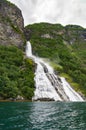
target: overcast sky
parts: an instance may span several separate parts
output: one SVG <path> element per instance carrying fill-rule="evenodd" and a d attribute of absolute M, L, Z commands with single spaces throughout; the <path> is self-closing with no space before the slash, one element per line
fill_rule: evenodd
<path fill-rule="evenodd" d="M 25 25 L 39 22 L 44 22 L 57 23 L 61 23 L 62 25 L 71 24 L 77 24 L 82 26 L 86 28 L 86 0 L 8 0 L 16 4 L 22 11 L 23 17 L 24 17 L 24 21 Z"/>

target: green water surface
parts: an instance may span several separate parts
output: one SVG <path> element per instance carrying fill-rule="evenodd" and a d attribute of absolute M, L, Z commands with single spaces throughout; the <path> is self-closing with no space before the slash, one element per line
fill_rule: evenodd
<path fill-rule="evenodd" d="M 0 105 L 0 130 L 86 130 L 86 103 L 84 102 L 71 103 L 55 102 L 1 102 Z"/>

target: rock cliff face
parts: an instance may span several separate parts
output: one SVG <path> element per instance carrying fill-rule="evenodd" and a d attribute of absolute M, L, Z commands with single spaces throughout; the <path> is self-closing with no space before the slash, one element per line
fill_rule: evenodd
<path fill-rule="evenodd" d="M 0 0 L 0 44 L 6 45 L 10 45 L 13 44 L 19 47 L 21 47 L 25 41 L 23 32 L 24 28 L 24 22 L 21 11 L 14 5 L 9 2 L 5 0 Z"/>
<path fill-rule="evenodd" d="M 17 7 L 6 0 L 0 0 L 0 100 L 11 100 L 13 101 L 18 100 L 22 100 L 27 99 L 31 100 L 34 93 L 34 72 L 33 67 L 34 69 L 34 64 L 32 60 L 31 59 L 27 59 L 27 57 L 25 57 L 25 53 L 23 51 L 24 46 L 26 42 L 24 35 L 24 22 L 21 11 Z"/>
<path fill-rule="evenodd" d="M 86 29 L 83 28 L 83 27 L 76 25 L 67 25 L 65 28 L 64 38 L 67 42 L 68 41 L 69 44 L 72 44 L 77 42 L 78 44 L 81 43 L 86 42 Z"/>
<path fill-rule="evenodd" d="M 24 30 L 25 30 L 25 35 L 27 40 L 33 37 L 35 32 L 36 34 L 35 33 L 36 37 L 37 38 L 41 38 L 54 39 L 58 39 L 60 37 L 69 44 L 73 44 L 77 42 L 78 43 L 82 42 L 86 42 L 86 29 L 83 28 L 83 27 L 76 25 L 68 25 L 64 27 L 60 24 L 56 24 L 42 23 L 38 23 L 40 24 L 35 24 L 26 26 Z"/>

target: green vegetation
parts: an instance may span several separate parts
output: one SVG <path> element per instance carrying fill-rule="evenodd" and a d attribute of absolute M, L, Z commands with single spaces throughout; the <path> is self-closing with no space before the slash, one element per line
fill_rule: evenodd
<path fill-rule="evenodd" d="M 25 97 L 23 98 L 31 100 L 30 99 L 32 98 L 34 90 L 34 64 L 31 59 L 24 58 L 24 54 L 23 54 L 22 50 L 19 49 L 15 46 L 6 46 L 0 45 L 0 98 L 4 99 L 15 98 L 19 95 Z"/>
<path fill-rule="evenodd" d="M 71 78 L 67 78 L 65 75 L 66 78 L 76 90 L 80 92 L 81 91 L 86 97 L 86 47 L 85 36 L 84 34 L 86 30 L 79 26 L 73 25 L 69 25 L 65 27 L 64 27 L 59 24 L 54 24 L 56 25 L 45 23 L 39 23 L 41 24 L 36 24 L 30 25 L 26 27 L 26 31 L 29 30 L 30 30 L 31 34 L 30 33 L 31 37 L 30 40 L 32 44 L 33 52 L 36 55 L 44 58 L 48 58 L 50 61 L 52 66 L 54 67 L 55 71 L 61 75 L 63 73 L 69 77 Z M 46 37 L 45 33 L 46 35 L 47 33 L 49 37 Z M 72 78 L 71 79 L 71 80 L 68 79 Z"/>
<path fill-rule="evenodd" d="M 31 33 L 26 36 L 31 36 L 30 39 L 32 46 L 34 55 L 49 59 L 50 63 L 54 68 L 56 73 L 66 78 L 69 83 L 74 87 L 76 91 L 81 92 L 86 96 L 86 54 L 85 31 L 82 27 L 69 25 L 65 27 L 59 24 L 54 25 L 46 23 L 42 23 L 38 24 L 30 25 L 25 28 L 25 29 L 27 33 L 29 29 Z M 12 45 L 6 46 L 0 45 L 0 99 L 7 99 L 12 98 L 14 99 L 19 95 L 27 99 L 31 100 L 32 97 L 34 93 L 34 64 L 32 60 L 25 57 L 22 50 Z M 0 17 L 4 22 L 8 22 L 15 32 L 20 34 L 23 40 L 26 41 L 24 37 L 24 35 L 18 27 L 13 25 L 13 23 L 7 18 L 3 19 L 3 16 L 0 16 Z"/>

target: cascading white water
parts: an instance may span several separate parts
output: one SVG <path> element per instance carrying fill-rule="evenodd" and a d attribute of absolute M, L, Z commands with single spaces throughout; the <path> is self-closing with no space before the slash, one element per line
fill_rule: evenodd
<path fill-rule="evenodd" d="M 83 101 L 82 97 L 75 91 L 73 89 L 65 79 L 66 78 L 61 77 L 62 85 L 63 83 L 63 88 L 65 92 L 69 98 L 70 101 Z"/>
<path fill-rule="evenodd" d="M 76 92 L 75 92 L 67 82 L 65 79 L 66 78 L 59 77 L 56 75 L 55 74 L 52 67 L 47 63 L 44 62 L 42 58 L 39 58 L 35 56 L 32 54 L 32 50 L 30 42 L 27 42 L 26 52 L 26 56 L 32 59 L 37 65 L 37 67 L 35 73 L 35 79 L 34 77 L 35 82 L 35 86 L 36 88 L 34 94 L 34 98 L 33 96 L 32 100 L 47 100 L 62 101 L 83 101 L 83 98 Z"/>

